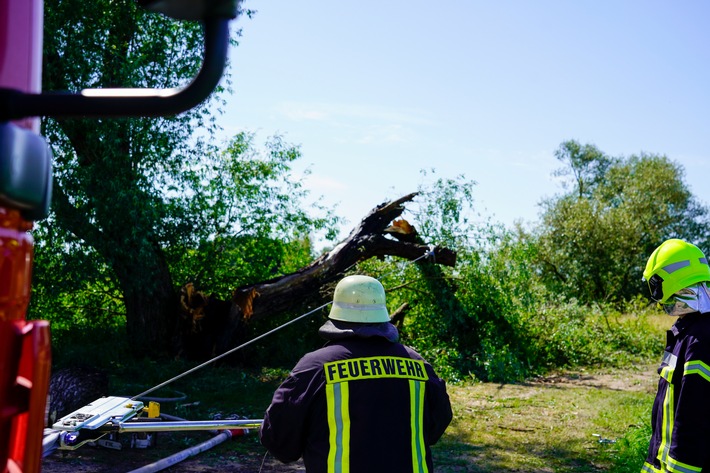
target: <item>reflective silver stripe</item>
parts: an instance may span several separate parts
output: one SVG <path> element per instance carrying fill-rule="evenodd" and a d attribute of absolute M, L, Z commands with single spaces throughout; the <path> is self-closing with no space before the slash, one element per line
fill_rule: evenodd
<path fill-rule="evenodd" d="M 343 415 L 342 415 L 344 407 L 341 391 L 341 385 L 339 384 L 334 386 L 334 390 L 335 406 L 334 406 L 336 426 L 336 447 L 335 470 L 337 472 L 341 472 L 343 465 L 343 451 L 345 447 L 343 444 L 343 434 L 344 428 Z"/>
<path fill-rule="evenodd" d="M 671 368 L 675 368 L 677 364 L 677 356 L 670 352 L 666 351 L 665 351 L 662 359 L 662 363 Z"/>
<path fill-rule="evenodd" d="M 641 470 L 642 472 L 651 473 L 659 473 L 662 471 L 658 469 L 657 469 L 647 462 L 645 462 Z"/>
<path fill-rule="evenodd" d="M 677 356 L 671 353 L 672 352 L 665 351 L 662 360 L 660 368 L 659 375 L 670 383 L 672 382 L 672 378 L 677 364 Z"/>
<path fill-rule="evenodd" d="M 708 262 L 706 258 L 699 258 L 699 261 L 703 264 L 709 265 L 708 264 Z"/>
<path fill-rule="evenodd" d="M 350 427 L 349 404 L 349 385 L 346 383 L 326 384 L 326 394 L 329 435 L 329 447 L 327 459 L 327 469 L 328 473 L 350 473 Z"/>
<path fill-rule="evenodd" d="M 675 473 L 697 473 L 701 472 L 702 468 L 683 463 L 675 460 L 669 456 L 668 461 L 666 466 L 669 471 Z"/>
<path fill-rule="evenodd" d="M 699 360 L 692 360 L 685 363 L 684 369 L 684 375 L 697 374 L 699 375 L 707 381 L 710 381 L 710 366 Z"/>
<path fill-rule="evenodd" d="M 690 266 L 691 262 L 688 260 L 683 260 L 685 261 L 681 261 L 674 263 L 670 264 L 661 268 L 663 270 L 669 274 L 670 274 L 682 268 Z"/>
<path fill-rule="evenodd" d="M 333 301 L 333 306 L 339 308 L 351 310 L 368 311 L 382 310 L 386 310 L 386 304 L 358 304 L 348 303 Z"/>
<path fill-rule="evenodd" d="M 411 431 L 413 473 L 428 473 L 428 466 L 426 462 L 426 450 L 423 427 L 423 420 L 425 392 L 425 381 L 409 380 L 410 387 Z"/>
<path fill-rule="evenodd" d="M 668 383 L 662 405 L 661 441 L 657 455 L 657 457 L 661 462 L 663 464 L 668 462 L 671 438 L 674 422 L 674 391 L 673 384 Z M 672 369 L 671 372 L 672 377 Z"/>

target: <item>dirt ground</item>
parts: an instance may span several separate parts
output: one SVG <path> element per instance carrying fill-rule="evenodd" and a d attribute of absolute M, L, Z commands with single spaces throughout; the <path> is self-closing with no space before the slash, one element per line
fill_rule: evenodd
<path fill-rule="evenodd" d="M 145 449 L 131 449 L 113 450 L 99 447 L 85 446 L 73 451 L 58 451 L 43 459 L 42 471 L 46 473 L 122 473 L 131 472 L 151 463 L 179 452 L 209 439 L 210 435 L 203 432 L 158 434 L 156 446 Z M 231 439 L 206 451 L 186 459 L 160 471 L 171 473 L 195 472 L 200 473 L 234 472 L 239 473 L 277 473 L 306 471 L 301 461 L 286 465 L 279 462 L 265 452 L 254 432 L 245 436 Z M 632 371 L 624 370 L 596 373 L 589 372 L 563 373 L 539 378 L 519 386 L 515 389 L 538 389 L 544 385 L 562 389 L 566 387 L 583 389 L 645 392 L 652 396 L 656 383 L 655 365 Z M 449 386 L 452 399 L 460 399 L 464 396 L 475 397 L 476 386 Z M 434 455 L 435 466 L 437 451 Z"/>
<path fill-rule="evenodd" d="M 182 460 L 167 468 L 152 471 L 162 471 L 170 473 L 185 473 L 189 472 L 204 473 L 231 472 L 241 473 L 270 472 L 289 472 L 306 471 L 301 461 L 288 464 L 283 464 L 267 454 L 265 449 L 258 443 L 257 435 L 253 432 L 247 437 L 238 437 L 228 440 L 200 453 L 189 455 L 186 451 L 194 446 L 210 440 L 211 434 L 204 432 L 176 433 L 158 433 L 155 446 L 144 449 L 138 449 L 125 446 L 120 450 L 98 447 L 87 444 L 73 451 L 56 451 L 44 459 L 42 465 L 42 473 L 121 473 L 147 471 L 149 465 L 167 458 L 183 456 Z"/>

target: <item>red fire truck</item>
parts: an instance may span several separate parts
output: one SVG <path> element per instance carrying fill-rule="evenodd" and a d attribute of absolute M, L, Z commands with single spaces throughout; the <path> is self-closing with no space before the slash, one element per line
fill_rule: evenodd
<path fill-rule="evenodd" d="M 138 0 L 144 7 L 177 19 L 201 21 L 204 25 L 205 44 L 203 66 L 195 78 L 184 88 L 165 90 L 115 89 L 90 89 L 75 93 L 41 91 L 43 0 L 0 0 L 0 469 L 2 473 L 37 472 L 41 469 L 45 412 L 51 363 L 49 322 L 26 320 L 26 311 L 30 300 L 33 251 L 33 240 L 29 233 L 35 221 L 43 219 L 49 211 L 52 183 L 52 157 L 50 149 L 39 131 L 39 117 L 91 117 L 158 116 L 176 114 L 194 107 L 208 97 L 218 83 L 223 73 L 229 41 L 229 21 L 237 16 L 239 0 Z"/>

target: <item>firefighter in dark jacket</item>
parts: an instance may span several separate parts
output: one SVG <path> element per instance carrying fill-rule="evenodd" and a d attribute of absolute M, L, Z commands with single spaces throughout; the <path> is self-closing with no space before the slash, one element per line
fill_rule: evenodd
<path fill-rule="evenodd" d="M 357 275 L 346 277 L 337 284 L 328 321 L 319 329 L 320 336 L 328 341 L 324 347 L 304 356 L 277 390 L 265 414 L 260 434 L 261 442 L 273 456 L 284 462 L 294 461 L 302 457 L 307 471 L 311 473 L 368 473 L 433 472 L 430 446 L 439 440 L 453 417 L 444 381 L 438 377 L 430 364 L 411 348 L 398 343 L 398 330 L 390 322 L 383 285 L 372 277 Z"/>
<path fill-rule="evenodd" d="M 671 239 L 666 241 L 657 248 L 648 260 L 644 273 L 653 299 L 660 303 L 668 314 L 679 318 L 667 333 L 666 349 L 659 369 L 660 378 L 652 413 L 652 434 L 648 454 L 641 471 L 648 473 L 667 472 L 682 473 L 710 471 L 710 292 L 707 285 L 710 280 L 710 268 L 703 252 L 696 246 L 678 239 Z"/>

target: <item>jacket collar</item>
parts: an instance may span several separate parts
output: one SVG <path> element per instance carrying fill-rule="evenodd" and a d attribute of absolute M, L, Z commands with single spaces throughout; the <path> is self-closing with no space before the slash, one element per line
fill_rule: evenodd
<path fill-rule="evenodd" d="M 397 328 L 389 322 L 366 324 L 354 323 L 332 320 L 328 320 L 319 330 L 319 335 L 324 339 L 330 341 L 348 338 L 367 338 L 378 337 L 383 338 L 391 342 L 397 342 L 399 339 L 399 334 Z"/>
<path fill-rule="evenodd" d="M 699 312 L 692 312 L 681 317 L 675 322 L 671 328 L 671 330 L 676 337 L 697 321 L 704 315 Z"/>

